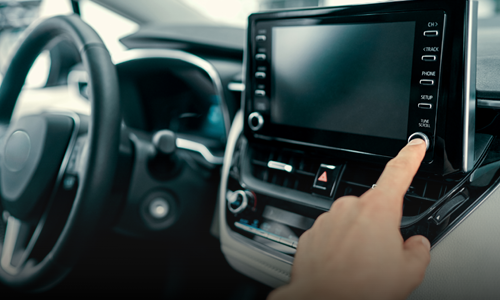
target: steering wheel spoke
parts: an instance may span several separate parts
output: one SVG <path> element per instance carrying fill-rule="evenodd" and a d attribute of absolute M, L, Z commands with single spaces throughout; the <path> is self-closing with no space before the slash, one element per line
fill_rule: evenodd
<path fill-rule="evenodd" d="M 17 275 L 24 265 L 36 241 L 37 236 L 31 234 L 32 228 L 29 224 L 21 221 L 12 216 L 9 216 L 7 222 L 6 230 L 3 243 L 0 260 L 0 265 L 5 271 L 11 275 Z"/>

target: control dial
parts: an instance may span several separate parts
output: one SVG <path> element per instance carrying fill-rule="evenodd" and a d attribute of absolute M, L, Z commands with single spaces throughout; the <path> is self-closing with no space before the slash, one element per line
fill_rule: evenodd
<path fill-rule="evenodd" d="M 248 124 L 251 130 L 252 129 L 253 131 L 257 131 L 261 129 L 264 124 L 264 120 L 261 114 L 257 112 L 254 112 L 250 114 L 248 118 Z"/>
<path fill-rule="evenodd" d="M 421 132 L 415 132 L 417 133 L 413 133 L 408 139 L 408 143 L 409 142 L 414 139 L 419 138 L 425 141 L 426 147 L 426 151 L 428 150 L 430 145 L 430 141 L 427 135 Z"/>
<path fill-rule="evenodd" d="M 255 198 L 252 192 L 248 191 L 239 190 L 234 192 L 230 191 L 227 192 L 227 196 L 226 196 L 228 208 L 232 213 L 237 214 L 243 212 L 246 208 L 251 207 L 253 207 L 255 203 Z"/>

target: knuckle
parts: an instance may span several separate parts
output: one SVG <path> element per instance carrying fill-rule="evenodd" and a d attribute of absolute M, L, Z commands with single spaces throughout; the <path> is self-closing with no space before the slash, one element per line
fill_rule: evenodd
<path fill-rule="evenodd" d="M 347 206 L 351 204 L 358 199 L 357 197 L 353 196 L 346 196 L 339 198 L 333 203 L 332 208 L 333 210 L 333 208 L 337 210 L 341 209 L 345 209 Z"/>

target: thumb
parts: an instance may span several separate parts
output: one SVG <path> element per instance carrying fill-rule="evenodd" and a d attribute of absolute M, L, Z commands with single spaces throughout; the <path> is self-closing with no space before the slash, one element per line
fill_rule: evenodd
<path fill-rule="evenodd" d="M 409 261 L 410 272 L 415 273 L 421 275 L 422 281 L 427 267 L 430 262 L 430 243 L 426 237 L 420 235 L 416 235 L 418 236 L 413 236 L 405 241 L 404 246 L 405 251 L 407 257 Z"/>

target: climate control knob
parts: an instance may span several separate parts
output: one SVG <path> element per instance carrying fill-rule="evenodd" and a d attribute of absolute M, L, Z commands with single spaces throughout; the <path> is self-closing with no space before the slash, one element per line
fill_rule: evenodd
<path fill-rule="evenodd" d="M 251 130 L 256 131 L 260 130 L 263 127 L 264 123 L 264 119 L 261 114 L 257 112 L 254 112 L 250 114 L 248 118 L 248 124 Z"/>
<path fill-rule="evenodd" d="M 426 146 L 426 150 L 428 150 L 430 145 L 430 141 L 427 135 L 421 132 L 415 132 L 408 138 L 408 142 L 409 142 L 414 139 L 419 138 L 425 141 Z"/>
<path fill-rule="evenodd" d="M 226 196 L 228 208 L 232 213 L 237 214 L 243 212 L 246 208 L 251 207 L 253 207 L 255 203 L 255 199 L 253 194 L 249 191 L 238 190 L 238 191 L 231 192 L 233 191 L 228 191 L 227 196 Z"/>

